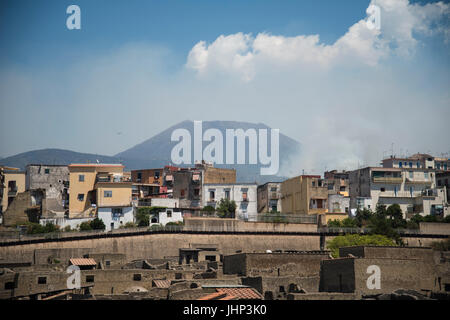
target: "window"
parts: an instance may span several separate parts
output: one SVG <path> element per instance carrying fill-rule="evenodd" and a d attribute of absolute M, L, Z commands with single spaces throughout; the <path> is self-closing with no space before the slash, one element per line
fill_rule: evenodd
<path fill-rule="evenodd" d="M 142 178 L 142 172 L 138 172 L 137 175 L 137 182 L 141 182 Z"/>
<path fill-rule="evenodd" d="M 78 199 L 80 201 L 84 201 L 84 194 L 78 194 L 77 200 Z"/>
<path fill-rule="evenodd" d="M 399 168 L 402 168 L 402 162 L 399 162 Z"/>
<path fill-rule="evenodd" d="M 195 188 L 194 191 L 194 196 L 199 196 L 200 192 L 200 189 L 199 188 Z"/>
<path fill-rule="evenodd" d="M 315 181 L 312 181 L 312 187 L 315 187 Z"/>
<path fill-rule="evenodd" d="M 167 218 L 171 218 L 172 216 L 172 211 L 171 210 L 167 210 Z"/>
<path fill-rule="evenodd" d="M 412 179 L 414 178 L 414 174 L 411 170 L 409 173 L 409 178 Z"/>
<path fill-rule="evenodd" d="M 247 192 L 242 192 L 242 200 L 244 201 L 248 201 L 248 196 Z"/>
<path fill-rule="evenodd" d="M 116 221 L 120 220 L 120 216 L 121 217 L 123 213 L 122 208 L 113 208 L 112 210 L 112 214 L 113 220 L 118 220 Z"/>
<path fill-rule="evenodd" d="M 216 261 L 216 256 L 214 255 L 206 255 L 205 258 L 205 260 L 212 262 Z"/>
<path fill-rule="evenodd" d="M 225 198 L 229 200 L 230 198 L 230 190 L 225 190 Z"/>
<path fill-rule="evenodd" d="M 38 277 L 38 284 L 46 284 L 47 282 L 47 277 Z"/>
<path fill-rule="evenodd" d="M 184 197 L 185 193 L 185 191 L 183 188 L 181 191 L 181 197 Z"/>
<path fill-rule="evenodd" d="M 134 274 L 133 276 L 133 280 L 136 281 L 141 281 L 142 279 L 142 275 L 140 274 Z"/>
<path fill-rule="evenodd" d="M 105 190 L 104 192 L 104 196 L 105 198 L 109 198 L 112 197 L 112 191 L 110 190 Z"/>
<path fill-rule="evenodd" d="M 412 162 L 409 162 L 409 167 L 412 168 L 413 166 Z"/>
<path fill-rule="evenodd" d="M 84 178 L 86 177 L 82 174 L 81 174 L 77 177 L 79 177 L 79 182 L 83 182 L 86 180 Z"/>
<path fill-rule="evenodd" d="M 210 193 L 209 199 L 211 200 L 209 201 L 214 201 L 215 197 L 215 193 L 212 189 L 209 193 Z"/>
<path fill-rule="evenodd" d="M 429 179 L 429 175 L 428 172 L 424 172 L 424 176 L 425 180 L 428 180 Z"/>
<path fill-rule="evenodd" d="M 277 191 L 277 187 L 272 187 L 270 191 L 272 192 L 276 192 Z"/>
<path fill-rule="evenodd" d="M 439 163 L 437 163 L 437 170 L 440 170 L 441 168 L 441 164 Z"/>
<path fill-rule="evenodd" d="M 107 260 L 106 259 L 105 264 L 106 266 L 110 266 L 111 265 L 111 261 Z"/>
<path fill-rule="evenodd" d="M 380 189 L 381 192 L 385 192 L 385 188 L 383 187 L 381 188 Z"/>
<path fill-rule="evenodd" d="M 5 284 L 4 289 L 6 290 L 10 290 L 15 288 L 15 283 L 13 282 L 5 282 Z"/>
<path fill-rule="evenodd" d="M 49 174 L 50 173 L 50 169 L 48 168 L 47 168 L 44 170 L 45 174 Z"/>
<path fill-rule="evenodd" d="M 155 171 L 154 173 L 154 177 L 155 179 L 159 179 L 160 175 L 160 171 Z"/>
<path fill-rule="evenodd" d="M 94 275 L 87 275 L 86 278 L 86 282 L 91 283 L 89 282 L 94 282 Z"/>

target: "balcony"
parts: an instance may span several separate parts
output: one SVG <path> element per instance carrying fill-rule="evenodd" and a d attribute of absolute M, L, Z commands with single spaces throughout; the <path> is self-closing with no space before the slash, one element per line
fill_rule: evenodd
<path fill-rule="evenodd" d="M 432 181 L 430 180 L 419 180 L 411 179 L 407 178 L 405 182 L 407 184 L 422 184 L 431 185 Z"/>
<path fill-rule="evenodd" d="M 391 184 L 401 184 L 403 180 L 402 179 L 401 177 L 373 177 L 372 179 L 373 183 Z"/>

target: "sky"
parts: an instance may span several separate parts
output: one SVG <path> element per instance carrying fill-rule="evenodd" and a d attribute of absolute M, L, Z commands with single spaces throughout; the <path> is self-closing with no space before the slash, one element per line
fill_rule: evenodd
<path fill-rule="evenodd" d="M 420 152 L 450 155 L 450 31 L 450 5 L 448 1 L 369 0 L 342 1 L 236 0 L 98 1 L 49 1 L 1 0 L 0 5 L 0 158 L 43 148 L 60 148 L 81 152 L 111 155 L 121 152 L 184 120 L 231 120 L 263 123 L 302 143 L 302 153 L 290 159 L 289 165 L 281 169 L 283 175 L 293 175 L 304 169 L 309 174 L 334 169 L 352 169 L 365 165 L 375 165 L 393 149 L 396 156 Z M 69 30 L 66 26 L 67 6 L 77 4 L 81 10 L 81 30 Z M 380 8 L 380 29 L 369 27 L 367 9 L 371 4 Z"/>

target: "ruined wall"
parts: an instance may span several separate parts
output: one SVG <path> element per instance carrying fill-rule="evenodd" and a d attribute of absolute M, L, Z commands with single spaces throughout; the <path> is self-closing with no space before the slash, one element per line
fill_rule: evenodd
<path fill-rule="evenodd" d="M 206 167 L 204 173 L 203 183 L 206 184 L 211 184 L 218 183 L 216 184 L 225 183 L 236 183 L 236 170 L 234 169 L 217 168 L 211 167 Z"/>
<path fill-rule="evenodd" d="M 401 259 L 396 260 L 390 259 L 355 259 L 354 271 L 355 273 L 355 292 L 358 297 L 365 295 L 369 295 L 381 293 L 389 293 L 400 288 L 418 291 L 425 290 L 435 290 L 435 281 L 436 275 L 434 263 L 425 261 Z M 372 265 L 376 265 L 380 267 L 381 277 L 381 289 L 367 289 L 367 279 L 371 275 L 367 273 L 367 268 Z"/>
<path fill-rule="evenodd" d="M 224 256 L 223 265 L 224 274 L 236 274 L 248 276 L 267 276 L 271 277 L 278 276 L 295 276 L 302 277 L 319 275 L 320 267 L 320 261 L 328 258 L 328 253 L 244 253 L 228 256 Z"/>
<path fill-rule="evenodd" d="M 419 224 L 420 228 L 420 232 L 423 234 L 433 234 L 446 235 L 450 235 L 450 223 L 432 223 L 422 222 Z"/>
<path fill-rule="evenodd" d="M 403 259 L 419 259 L 429 261 L 433 260 L 434 253 L 432 248 L 422 247 L 400 247 L 378 246 L 357 246 L 353 247 L 343 247 L 339 249 L 339 253 L 341 257 L 346 257 L 349 253 L 356 257 L 369 258 L 380 258 Z"/>
<path fill-rule="evenodd" d="M 155 258 L 163 258 L 166 256 L 178 256 L 178 248 L 188 247 L 190 243 L 217 244 L 219 253 L 226 255 L 233 254 L 238 250 L 251 252 L 256 251 L 263 252 L 267 250 L 319 250 L 320 242 L 319 236 L 292 235 L 242 234 L 214 234 L 162 233 L 149 234 L 119 237 L 97 238 L 36 243 L 6 246 L 0 246 L 0 260 L 14 260 L 29 259 L 35 249 L 66 248 L 93 248 L 93 253 L 125 253 L 128 260 Z"/>
<path fill-rule="evenodd" d="M 349 293 L 354 292 L 355 288 L 355 284 L 354 261 L 356 259 L 350 258 L 340 258 L 338 259 L 323 260 L 321 264 L 320 279 L 320 286 L 319 291 L 324 292 L 344 292 Z"/>
<path fill-rule="evenodd" d="M 185 228 L 193 227 L 192 228 L 197 231 L 206 231 L 210 230 L 217 231 L 227 231 L 250 232 L 317 232 L 317 225 L 315 224 L 278 223 L 254 222 L 247 222 L 242 220 L 215 218 L 190 218 L 185 218 Z"/>
<path fill-rule="evenodd" d="M 30 191 L 26 191 L 17 194 L 12 203 L 11 203 L 3 214 L 3 224 L 6 226 L 14 226 L 17 224 L 23 224 L 29 221 L 29 217 L 27 214 L 27 209 L 31 207 L 31 196 Z"/>

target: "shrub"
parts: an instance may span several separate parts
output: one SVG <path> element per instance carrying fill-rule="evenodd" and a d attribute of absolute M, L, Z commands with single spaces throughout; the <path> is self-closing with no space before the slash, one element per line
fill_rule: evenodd
<path fill-rule="evenodd" d="M 450 249 L 450 239 L 448 239 L 444 241 L 436 241 L 432 242 L 430 246 L 435 250 L 442 251 L 449 251 Z"/>
<path fill-rule="evenodd" d="M 218 204 L 217 208 L 218 216 L 222 218 L 234 218 L 237 205 L 236 204 L 234 200 L 225 199 L 221 199 Z"/>
<path fill-rule="evenodd" d="M 90 225 L 93 230 L 105 230 L 105 225 L 103 221 L 97 217 L 96 218 L 90 221 Z"/>
<path fill-rule="evenodd" d="M 129 222 L 125 223 L 126 224 L 120 226 L 119 228 L 133 228 L 137 227 L 137 224 L 132 222 Z"/>
<path fill-rule="evenodd" d="M 372 235 L 347 234 L 342 236 L 337 236 L 333 239 L 327 242 L 327 247 L 331 252 L 332 256 L 336 258 L 339 257 L 339 248 L 347 246 L 369 245 L 386 246 L 396 246 L 395 242 L 391 239 L 383 235 L 374 234 Z"/>
<path fill-rule="evenodd" d="M 91 225 L 89 221 L 84 221 L 86 222 L 82 222 L 79 227 L 80 231 L 87 231 L 92 230 L 92 229 Z"/>

